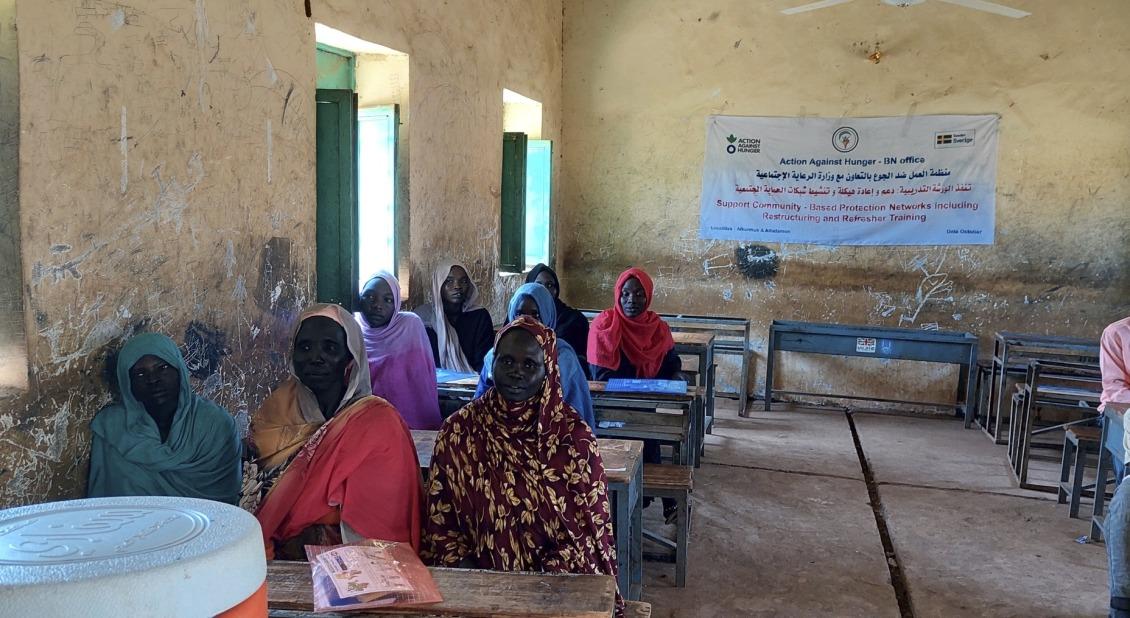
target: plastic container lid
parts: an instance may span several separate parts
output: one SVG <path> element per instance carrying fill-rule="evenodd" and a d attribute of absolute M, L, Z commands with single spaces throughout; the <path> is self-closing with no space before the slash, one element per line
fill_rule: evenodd
<path fill-rule="evenodd" d="M 6 616 L 163 616 L 215 616 L 253 595 L 266 579 L 266 564 L 260 525 L 252 515 L 235 506 L 199 499 L 162 497 L 115 497 L 44 503 L 0 511 L 0 606 Z"/>

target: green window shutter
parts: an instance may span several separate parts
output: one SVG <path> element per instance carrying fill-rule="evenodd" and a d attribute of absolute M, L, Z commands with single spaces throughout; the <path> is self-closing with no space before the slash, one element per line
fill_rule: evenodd
<path fill-rule="evenodd" d="M 500 240 L 501 253 L 500 260 L 500 270 L 505 272 L 520 273 L 525 269 L 525 216 L 527 137 L 524 133 L 508 133 L 504 133 L 501 188 Z"/>
<path fill-rule="evenodd" d="M 319 302 L 333 302 L 352 310 L 357 293 L 357 255 L 356 148 L 356 104 L 354 92 L 346 90 L 320 90 L 316 90 L 316 252 L 317 298 Z"/>

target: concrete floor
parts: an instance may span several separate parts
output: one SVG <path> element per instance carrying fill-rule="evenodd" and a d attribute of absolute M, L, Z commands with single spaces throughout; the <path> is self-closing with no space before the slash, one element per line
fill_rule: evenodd
<path fill-rule="evenodd" d="M 674 588 L 674 564 L 646 562 L 644 600 L 652 604 L 654 616 L 899 616 L 900 610 L 847 416 L 841 411 L 786 407 L 770 412 L 755 411 L 750 419 L 738 418 L 731 404 L 723 401 L 715 431 L 708 437 L 705 461 L 696 473 L 687 588 Z M 1105 548 L 1100 544 L 1079 545 L 1075 540 L 1089 531 L 1087 521 L 1068 519 L 1065 505 L 1057 505 L 1053 495 L 1017 489 L 1009 474 L 1005 446 L 996 446 L 977 429 L 964 430 L 958 420 L 857 413 L 853 414 L 862 449 L 872 469 L 886 527 L 905 581 L 913 616 L 1104 616 L 1107 597 Z M 657 504 L 644 513 L 649 529 L 663 529 Z"/>

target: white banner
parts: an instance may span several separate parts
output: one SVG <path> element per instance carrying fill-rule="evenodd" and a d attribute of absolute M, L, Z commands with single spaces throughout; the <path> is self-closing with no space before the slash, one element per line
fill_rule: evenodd
<path fill-rule="evenodd" d="M 711 116 L 707 118 L 700 237 L 710 239 L 837 245 L 927 245 L 992 244 L 994 240 L 998 115 L 937 115 L 871 118 L 802 118 Z"/>

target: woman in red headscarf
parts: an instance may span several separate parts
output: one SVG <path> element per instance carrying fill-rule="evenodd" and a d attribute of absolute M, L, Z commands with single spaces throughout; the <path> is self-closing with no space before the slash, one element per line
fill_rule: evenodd
<path fill-rule="evenodd" d="M 437 436 L 430 468 L 422 557 L 433 565 L 512 571 L 617 575 L 617 563 L 604 469 L 593 434 L 577 412 L 564 401 L 557 362 L 557 338 L 554 331 L 523 315 L 499 332 L 493 352 L 494 386 L 445 421 Z M 622 615 L 622 599 L 617 595 L 618 615 Z"/>
<path fill-rule="evenodd" d="M 594 380 L 605 381 L 611 378 L 682 379 L 680 359 L 674 351 L 674 342 L 669 328 L 657 313 L 649 310 L 653 295 L 653 281 L 643 270 L 633 267 L 620 274 L 615 287 L 616 301 L 613 308 L 604 310 L 593 321 L 589 331 L 587 356 Z"/>
<path fill-rule="evenodd" d="M 681 362 L 674 350 L 674 341 L 668 326 L 657 314 L 649 309 L 653 296 L 653 282 L 646 272 L 633 266 L 620 274 L 615 287 L 616 301 L 613 308 L 602 311 L 591 324 L 588 337 L 588 358 L 594 380 L 606 381 L 612 378 L 686 380 L 681 373 Z M 644 440 L 643 460 L 647 463 L 662 463 L 660 441 Z M 673 499 L 664 498 L 664 513 L 668 523 L 673 523 L 677 506 Z"/>

